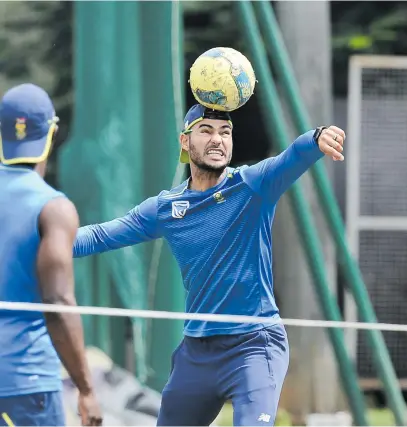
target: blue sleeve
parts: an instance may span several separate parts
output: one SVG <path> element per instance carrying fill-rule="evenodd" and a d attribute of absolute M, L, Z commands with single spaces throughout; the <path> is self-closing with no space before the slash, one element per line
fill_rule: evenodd
<path fill-rule="evenodd" d="M 241 173 L 244 181 L 256 192 L 265 197 L 271 202 L 277 202 L 283 193 L 305 172 L 324 155 L 319 148 L 313 137 L 314 129 L 298 137 L 287 149 L 277 156 L 266 159 L 252 166 L 243 169 Z"/>
<path fill-rule="evenodd" d="M 146 200 L 131 210 L 124 216 L 105 223 L 90 225 L 79 228 L 73 250 L 74 257 L 77 258 L 108 251 L 152 240 L 161 237 L 159 226 L 157 219 L 157 207 L 158 197 L 153 197 Z"/>

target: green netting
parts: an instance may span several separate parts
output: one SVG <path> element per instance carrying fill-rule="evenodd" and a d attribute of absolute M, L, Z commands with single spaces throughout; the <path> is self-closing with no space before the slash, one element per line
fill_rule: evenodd
<path fill-rule="evenodd" d="M 60 154 L 60 181 L 63 189 L 76 205 L 83 225 L 105 221 L 124 214 L 141 201 L 172 185 L 178 162 L 178 129 L 182 120 L 183 100 L 182 92 L 183 70 L 179 46 L 180 19 L 178 2 L 78 2 L 75 5 L 75 104 L 73 134 Z M 142 245 L 75 261 L 79 304 L 112 306 L 118 303 L 127 308 L 183 310 L 183 291 L 177 267 L 165 244 L 159 241 L 152 244 Z M 136 372 L 141 380 L 149 379 L 158 389 L 168 374 L 170 353 L 181 336 L 181 324 L 167 321 L 165 332 L 161 324 L 133 319 L 133 327 L 136 357 Z M 100 347 L 116 358 L 124 360 L 124 327 L 117 327 L 117 320 L 85 318 L 87 341 Z"/>

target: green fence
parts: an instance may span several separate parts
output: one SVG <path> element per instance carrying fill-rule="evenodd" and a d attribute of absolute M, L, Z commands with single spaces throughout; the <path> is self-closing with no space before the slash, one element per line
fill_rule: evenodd
<path fill-rule="evenodd" d="M 122 215 L 146 198 L 170 187 L 174 181 L 183 177 L 182 170 L 178 170 L 178 133 L 183 117 L 183 74 L 180 11 L 179 2 L 75 2 L 75 106 L 72 138 L 63 148 L 59 161 L 61 187 L 77 206 L 82 224 L 106 221 Z M 178 269 L 165 244 L 159 241 L 75 261 L 79 303 L 83 304 L 141 309 L 184 310 L 184 293 Z M 165 331 L 158 321 L 149 322 L 132 318 L 136 363 L 135 370 L 140 379 L 160 388 L 168 375 L 171 352 L 181 338 L 182 325 L 175 321 L 165 324 Z M 87 343 L 99 346 L 119 362 L 124 362 L 125 319 L 85 318 Z M 147 336 L 157 337 L 154 341 L 146 341 Z"/>

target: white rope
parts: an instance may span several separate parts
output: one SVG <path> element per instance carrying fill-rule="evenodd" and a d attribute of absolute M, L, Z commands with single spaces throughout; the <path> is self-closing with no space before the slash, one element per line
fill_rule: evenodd
<path fill-rule="evenodd" d="M 46 304 L 28 303 L 8 302 L 0 301 L 0 310 L 38 312 L 73 313 L 84 315 L 112 316 L 117 317 L 134 317 L 152 319 L 191 320 L 196 320 L 218 322 L 262 324 L 269 325 L 283 324 L 287 326 L 348 329 L 369 330 L 394 331 L 407 332 L 407 324 L 368 323 L 359 322 L 337 321 L 311 320 L 301 319 L 277 319 L 260 317 L 237 315 L 229 315 L 175 312 L 148 310 L 139 310 L 105 307 L 83 306 L 73 306 Z"/>

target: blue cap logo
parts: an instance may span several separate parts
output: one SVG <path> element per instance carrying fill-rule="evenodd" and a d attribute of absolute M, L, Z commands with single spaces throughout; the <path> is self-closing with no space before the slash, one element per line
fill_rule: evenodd
<path fill-rule="evenodd" d="M 17 118 L 16 121 L 15 125 L 16 135 L 17 140 L 22 140 L 27 136 L 26 131 L 26 119 L 24 118 Z"/>

